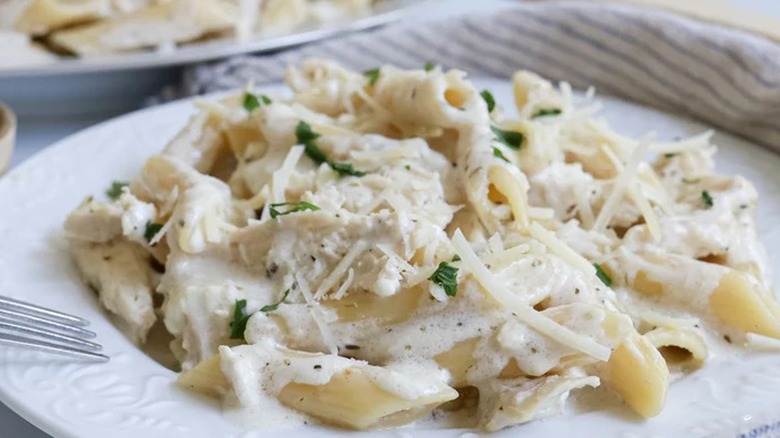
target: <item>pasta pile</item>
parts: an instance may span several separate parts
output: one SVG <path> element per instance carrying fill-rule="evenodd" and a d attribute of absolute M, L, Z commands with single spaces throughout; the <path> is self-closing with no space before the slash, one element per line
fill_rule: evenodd
<path fill-rule="evenodd" d="M 69 54 L 82 57 L 118 53 L 143 49 L 169 50 L 180 44 L 216 38 L 229 38 L 246 39 L 260 32 L 271 34 L 286 31 L 303 24 L 331 20 L 353 15 L 369 8 L 373 0 L 102 0 L 5 0 L 0 6 L 0 46 L 12 51 L 19 62 L 54 58 L 48 52 Z M 34 44 L 25 36 L 37 38 Z"/>
<path fill-rule="evenodd" d="M 653 417 L 662 410 L 670 381 L 703 365 L 718 352 L 730 352 L 763 337 L 780 338 L 780 310 L 770 289 L 764 252 L 757 238 L 755 220 L 757 194 L 748 180 L 715 174 L 710 133 L 674 142 L 637 141 L 617 135 L 588 105 L 576 104 L 568 84 L 555 85 L 531 72 L 519 71 L 511 78 L 518 117 L 506 117 L 489 90 L 476 90 L 463 72 L 430 65 L 415 71 L 386 66 L 359 74 L 327 61 L 309 60 L 286 74 L 292 98 L 239 93 L 218 101 L 198 101 L 199 111 L 161 153 L 151 157 L 130 185 L 115 181 L 106 203 L 90 197 L 69 216 L 65 225 L 72 253 L 85 281 L 99 291 L 101 304 L 120 317 L 140 344 L 159 315 L 174 339 L 170 347 L 185 370 L 178 381 L 184 387 L 219 398 L 273 421 L 302 413 L 330 424 L 359 429 L 404 424 L 426 416 L 490 431 L 561 413 L 568 397 L 583 391 L 609 391 L 642 417 Z M 155 293 L 165 299 L 156 309 Z"/>

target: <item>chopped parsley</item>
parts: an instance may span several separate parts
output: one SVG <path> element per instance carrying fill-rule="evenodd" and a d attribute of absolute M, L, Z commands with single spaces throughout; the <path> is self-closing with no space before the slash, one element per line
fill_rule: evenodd
<path fill-rule="evenodd" d="M 318 164 L 329 162 L 326 156 L 322 150 L 318 146 L 312 142 L 307 143 L 303 143 L 305 148 L 305 154 Z"/>
<path fill-rule="evenodd" d="M 701 196 L 703 201 L 705 205 L 709 208 L 713 207 L 714 203 L 713 199 L 709 192 L 705 190 L 706 191 L 702 191 Z"/>
<path fill-rule="evenodd" d="M 329 160 L 323 151 L 314 143 L 316 139 L 320 137 L 320 134 L 314 132 L 309 124 L 301 120 L 296 128 L 297 143 L 304 145 L 304 151 L 306 155 L 318 164 L 327 163 L 331 168 L 342 176 L 347 175 L 361 177 L 367 174 L 366 172 L 355 169 L 351 163 L 337 162 Z"/>
<path fill-rule="evenodd" d="M 679 154 L 675 153 L 666 153 L 662 156 L 667 159 L 670 159 Z"/>
<path fill-rule="evenodd" d="M 494 134 L 496 139 L 500 142 L 513 149 L 520 149 L 524 142 L 524 136 L 522 133 L 513 131 L 503 130 L 494 126 L 490 126 Z"/>
<path fill-rule="evenodd" d="M 341 176 L 347 175 L 361 177 L 366 175 L 366 172 L 354 169 L 353 165 L 350 163 L 329 162 L 330 167 L 334 170 L 338 172 Z"/>
<path fill-rule="evenodd" d="M 494 146 L 493 149 L 493 154 L 494 156 L 503 160 L 508 163 L 510 162 L 504 155 L 502 151 L 497 147 Z"/>
<path fill-rule="evenodd" d="M 116 200 L 120 197 L 123 192 L 123 189 L 129 185 L 127 182 L 113 181 L 109 189 L 106 190 L 106 195 L 112 200 Z"/>
<path fill-rule="evenodd" d="M 155 223 L 148 221 L 145 226 L 144 237 L 147 242 L 151 243 L 151 241 L 160 231 L 163 227 L 163 224 Z"/>
<path fill-rule="evenodd" d="M 495 100 L 492 94 L 489 90 L 484 90 L 480 92 L 481 96 L 486 103 L 487 104 L 488 112 L 491 113 L 494 109 L 496 105 Z"/>
<path fill-rule="evenodd" d="M 461 261 L 461 257 L 457 254 L 455 254 L 452 259 L 452 262 L 456 262 Z"/>
<path fill-rule="evenodd" d="M 612 279 L 610 277 L 602 268 L 599 263 L 594 263 L 593 266 L 595 267 L 597 276 L 602 282 L 602 283 L 608 287 L 611 287 L 613 283 Z"/>
<path fill-rule="evenodd" d="M 233 319 L 230 323 L 230 339 L 244 339 L 247 323 L 252 314 L 246 312 L 247 301 L 243 299 L 241 300 L 236 300 L 234 307 Z"/>
<path fill-rule="evenodd" d="M 244 95 L 243 105 L 247 112 L 251 112 L 263 104 L 268 105 L 272 103 L 272 100 L 268 97 L 264 95 L 257 96 L 251 93 L 247 92 Z"/>
<path fill-rule="evenodd" d="M 299 201 L 297 202 L 292 202 L 274 203 L 269 206 L 270 210 L 270 214 L 271 218 L 275 218 L 297 212 L 306 211 L 315 211 L 320 210 L 320 207 L 310 203 L 303 201 Z M 275 207 L 284 207 L 282 206 L 291 207 L 284 211 L 280 211 Z"/>
<path fill-rule="evenodd" d="M 441 262 L 433 274 L 428 279 L 432 281 L 443 288 L 447 296 L 454 297 L 457 293 L 457 277 L 458 269 L 445 262 Z"/>
<path fill-rule="evenodd" d="M 296 127 L 296 133 L 297 143 L 305 145 L 311 143 L 321 136 L 314 132 L 309 124 L 301 120 Z"/>
<path fill-rule="evenodd" d="M 363 72 L 363 74 L 368 80 L 369 81 L 369 85 L 375 85 L 379 78 L 381 73 L 380 68 L 375 68 L 373 69 L 367 70 Z"/>
<path fill-rule="evenodd" d="M 286 289 L 281 299 L 277 302 L 276 303 L 264 306 L 260 309 L 260 311 L 266 313 L 274 311 L 278 309 L 278 306 L 284 302 L 288 296 L 290 292 L 290 289 Z"/>
<path fill-rule="evenodd" d="M 551 108 L 553 109 L 541 109 L 539 110 L 534 114 L 532 116 L 533 119 L 549 116 L 556 116 L 561 114 L 563 110 L 555 108 Z"/>
<path fill-rule="evenodd" d="M 682 178 L 682 182 L 686 184 L 696 184 L 700 182 L 701 180 L 701 178 L 690 178 L 692 179 L 686 178 Z"/>
<path fill-rule="evenodd" d="M 247 305 L 247 301 L 243 299 L 241 300 L 236 300 L 234 305 L 233 318 L 229 325 L 230 329 L 230 339 L 245 339 L 245 333 L 248 322 L 253 313 L 249 313 L 246 309 Z M 278 310 L 278 306 L 284 302 L 290 293 L 290 289 L 287 289 L 280 300 L 276 303 L 264 306 L 260 310 L 260 312 L 266 313 Z"/>
<path fill-rule="evenodd" d="M 429 61 L 425 63 L 424 70 L 427 72 L 434 70 L 435 66 L 435 65 L 433 62 Z"/>

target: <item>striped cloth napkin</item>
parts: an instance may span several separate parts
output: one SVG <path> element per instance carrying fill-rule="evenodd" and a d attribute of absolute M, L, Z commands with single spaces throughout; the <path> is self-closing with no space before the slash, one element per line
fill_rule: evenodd
<path fill-rule="evenodd" d="M 238 57 L 214 64 L 195 66 L 186 71 L 181 91 L 185 96 L 244 86 L 250 79 L 259 84 L 281 81 L 285 68 L 309 57 L 331 58 L 357 70 L 365 70 L 386 62 L 407 68 L 419 68 L 428 61 L 462 69 L 474 76 L 486 75 L 507 78 L 517 69 L 529 69 L 556 80 L 565 80 L 577 87 L 595 86 L 598 91 L 697 118 L 712 125 L 780 150 L 780 44 L 759 36 L 659 10 L 629 5 L 573 2 L 522 3 L 497 13 L 465 17 L 422 25 L 418 22 L 396 25 L 369 32 L 326 41 L 270 56 Z"/>

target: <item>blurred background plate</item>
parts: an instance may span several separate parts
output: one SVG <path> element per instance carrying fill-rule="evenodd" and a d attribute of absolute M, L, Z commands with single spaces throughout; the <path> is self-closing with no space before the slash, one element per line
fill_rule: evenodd
<path fill-rule="evenodd" d="M 270 52 L 345 33 L 377 27 L 400 19 L 413 4 L 419 4 L 420 0 L 382 0 L 366 12 L 346 19 L 299 27 L 290 33 L 271 35 L 260 35 L 245 41 L 230 39 L 215 40 L 181 46 L 169 52 L 140 52 L 94 58 L 60 58 L 55 61 L 31 66 L 0 68 L 0 98 L 16 112 L 20 120 L 32 122 L 96 119 L 102 120 L 140 107 L 148 96 L 157 94 L 164 86 L 179 82 L 182 65 L 219 59 L 241 54 Z"/>

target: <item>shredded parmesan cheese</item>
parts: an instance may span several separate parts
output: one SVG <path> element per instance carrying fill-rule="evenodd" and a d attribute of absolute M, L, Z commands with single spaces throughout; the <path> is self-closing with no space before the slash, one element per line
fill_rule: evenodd
<path fill-rule="evenodd" d="M 285 192 L 291 175 L 304 151 L 304 147 L 299 145 L 291 148 L 278 171 L 274 172 L 272 179 L 272 203 L 281 203 L 285 202 Z"/>
<path fill-rule="evenodd" d="M 354 268 L 349 268 L 347 272 L 347 277 L 340 287 L 333 295 L 333 299 L 338 300 L 343 298 L 351 286 L 354 279 Z"/>
<path fill-rule="evenodd" d="M 323 341 L 328 348 L 330 353 L 334 355 L 338 354 L 338 348 L 335 341 L 335 337 L 325 321 L 323 321 L 317 313 L 320 307 L 319 303 L 313 297 L 308 285 L 299 275 L 295 275 L 296 283 L 309 308 L 312 317 L 319 329 L 321 333 Z"/>
<path fill-rule="evenodd" d="M 595 231 L 602 232 L 609 223 L 619 207 L 627 188 L 633 181 L 638 171 L 638 167 L 642 158 L 647 151 L 648 146 L 648 142 L 641 142 L 634 150 L 623 172 L 616 178 L 611 192 L 598 215 L 593 227 Z"/>
<path fill-rule="evenodd" d="M 350 266 L 354 263 L 355 259 L 363 253 L 367 249 L 368 245 L 364 240 L 359 240 L 352 246 L 333 270 L 320 284 L 314 296 L 314 300 L 321 300 L 330 289 L 334 287 L 341 277 L 346 273 Z"/>
<path fill-rule="evenodd" d="M 473 251 L 460 230 L 456 230 L 452 243 L 462 260 L 464 269 L 471 273 L 484 289 L 494 297 L 501 304 L 512 311 L 515 316 L 524 323 L 536 330 L 568 347 L 586 354 L 601 361 L 607 361 L 611 354 L 610 348 L 604 346 L 587 337 L 574 332 L 541 314 L 527 304 L 520 301 L 517 296 L 503 286 L 484 265 L 480 259 Z"/>
<path fill-rule="evenodd" d="M 661 232 L 658 219 L 649 202 L 642 192 L 641 188 L 637 187 L 637 183 L 629 180 L 627 188 L 628 194 L 634 204 L 638 207 L 644 218 L 651 235 L 656 242 L 659 242 L 661 238 Z M 610 148 L 602 146 L 602 150 L 608 157 L 617 171 L 621 173 L 625 171 L 624 166 L 614 154 Z"/>
<path fill-rule="evenodd" d="M 537 223 L 532 223 L 529 229 L 530 235 L 542 243 L 551 251 L 584 273 L 588 277 L 595 275 L 595 267 L 583 257 L 572 249 L 551 232 L 547 230 Z"/>

